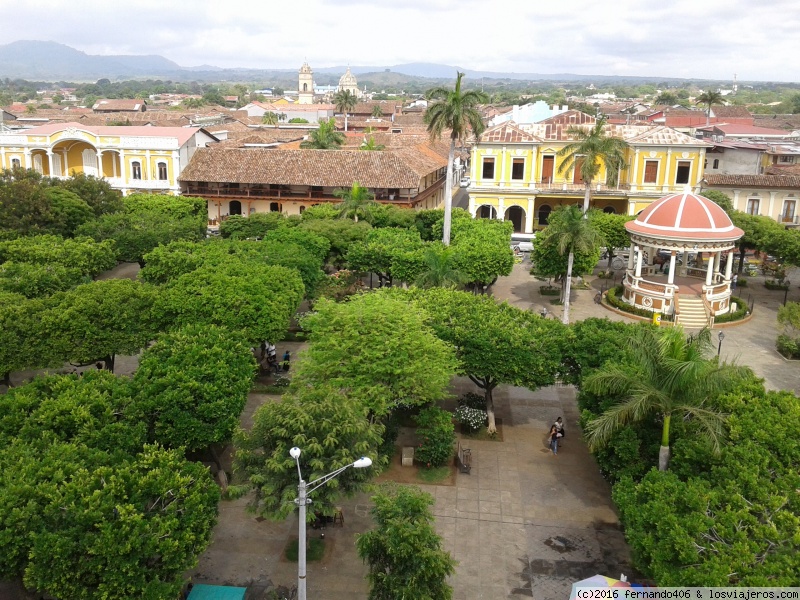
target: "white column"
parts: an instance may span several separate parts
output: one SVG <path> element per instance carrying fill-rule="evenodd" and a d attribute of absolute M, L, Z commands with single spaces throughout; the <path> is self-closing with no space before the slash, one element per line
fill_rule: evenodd
<path fill-rule="evenodd" d="M 712 284 L 712 276 L 714 268 L 714 264 L 715 254 L 713 253 L 709 253 L 708 260 L 707 272 L 706 277 L 706 285 L 709 286 Z"/>
<path fill-rule="evenodd" d="M 670 262 L 668 280 L 668 284 L 674 284 L 674 280 L 676 264 L 676 251 L 672 250 L 670 257 Z"/>
<path fill-rule="evenodd" d="M 739 204 L 739 200 L 740 190 L 736 189 L 732 189 L 733 195 L 733 208 L 737 210 L 740 210 L 738 204 Z"/>
<path fill-rule="evenodd" d="M 627 269 L 631 272 L 634 268 L 635 252 L 635 244 L 631 242 L 629 253 L 628 265 Z"/>
<path fill-rule="evenodd" d="M 120 172 L 119 176 L 121 179 L 124 187 L 127 183 L 127 169 L 125 163 L 126 157 L 125 152 L 122 148 L 119 152 L 120 168 Z"/>
<path fill-rule="evenodd" d="M 173 169 L 171 174 L 169 178 L 172 184 L 177 188 L 179 187 L 178 177 L 181 171 L 180 158 L 180 153 L 177 151 L 173 151 L 172 155 L 173 161 Z"/>
<path fill-rule="evenodd" d="M 476 214 L 475 197 L 471 194 L 469 195 L 468 208 L 469 212 L 472 217 L 475 218 Z"/>
<path fill-rule="evenodd" d="M 118 152 L 116 157 L 112 152 L 112 175 L 113 179 L 118 177 L 117 166 L 117 161 L 119 157 L 119 153 Z"/>
<path fill-rule="evenodd" d="M 145 160 L 142 166 L 142 179 L 148 179 L 146 180 L 155 179 L 152 176 L 151 158 L 149 149 L 145 149 Z"/>
<path fill-rule="evenodd" d="M 25 169 L 30 169 L 34 167 L 32 167 L 31 154 L 31 150 L 25 148 L 24 153 L 24 157 Z"/>
<path fill-rule="evenodd" d="M 506 181 L 511 178 L 506 176 L 506 158 L 507 150 L 505 146 L 503 146 L 501 151 L 500 170 L 500 174 L 499 181 L 500 187 L 504 187 Z"/>
<path fill-rule="evenodd" d="M 640 151 L 638 147 L 636 147 L 634 155 L 634 160 L 633 175 L 631 183 L 631 190 L 636 192 L 638 184 L 639 160 L 639 155 Z"/>
<path fill-rule="evenodd" d="M 718 273 L 722 273 L 722 262 L 721 260 L 722 256 L 722 252 L 720 251 L 716 253 L 716 270 Z"/>
<path fill-rule="evenodd" d="M 662 192 L 667 192 L 671 186 L 669 175 L 670 175 L 670 168 L 672 156 L 672 148 L 668 148 L 664 176 L 662 188 Z"/>
<path fill-rule="evenodd" d="M 68 154 L 66 149 L 65 148 L 62 152 L 63 164 L 63 175 L 68 176 L 70 175 L 69 165 L 68 162 Z"/>
<path fill-rule="evenodd" d="M 96 150 L 97 162 L 97 177 L 104 177 L 103 164 L 103 157 L 104 151 L 100 150 Z"/>
<path fill-rule="evenodd" d="M 504 201 L 504 198 L 498 198 L 497 216 L 496 218 L 501 221 L 505 220 L 504 219 L 505 207 Z"/>
<path fill-rule="evenodd" d="M 533 233 L 534 209 L 534 199 L 529 197 L 528 202 L 528 209 L 526 213 L 525 228 L 525 233 Z"/>
<path fill-rule="evenodd" d="M 769 198 L 768 211 L 767 216 L 776 220 L 778 220 L 773 214 L 774 201 L 776 196 L 776 192 L 774 191 L 770 191 L 769 194 Z"/>
<path fill-rule="evenodd" d="M 53 157 L 53 153 L 52 149 L 47 149 L 46 152 L 48 160 L 48 170 L 50 178 L 55 176 L 54 170 Z"/>
<path fill-rule="evenodd" d="M 636 253 L 637 257 L 636 258 L 636 266 L 635 275 L 637 278 L 641 277 L 642 263 L 643 254 L 640 248 L 638 248 Z"/>
<path fill-rule="evenodd" d="M 732 268 L 734 260 L 734 250 L 729 250 L 727 257 L 726 271 L 725 276 L 726 280 L 730 281 L 732 274 Z"/>

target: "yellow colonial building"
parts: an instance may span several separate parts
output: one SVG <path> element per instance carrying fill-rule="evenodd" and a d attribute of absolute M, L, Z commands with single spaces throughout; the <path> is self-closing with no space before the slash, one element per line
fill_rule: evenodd
<path fill-rule="evenodd" d="M 106 178 L 111 185 L 125 194 L 140 191 L 180 194 L 178 177 L 197 149 L 218 139 L 199 127 L 87 126 L 76 123 L 46 124 L 30 129 L 0 134 L 0 169 L 22 168 L 35 170 L 45 176 L 60 178 L 79 173 Z"/>
<path fill-rule="evenodd" d="M 559 205 L 582 204 L 586 189 L 578 168 L 562 172 L 560 167 L 565 158 L 557 156 L 560 150 L 573 141 L 567 132 L 570 126 L 591 127 L 597 122 L 593 117 L 577 111 L 569 111 L 541 122 L 532 124 L 503 123 L 485 131 L 472 148 L 470 166 L 469 209 L 472 216 L 512 221 L 515 231 L 531 233 L 545 226 L 551 211 Z M 604 165 L 592 185 L 592 206 L 606 212 L 634 215 L 667 193 L 681 191 L 687 186 L 698 186 L 704 175 L 705 152 L 711 145 L 664 126 L 607 124 L 605 128 L 607 135 L 623 138 L 629 145 L 626 154 L 626 168 L 615 174 L 616 182 L 611 184 Z"/>

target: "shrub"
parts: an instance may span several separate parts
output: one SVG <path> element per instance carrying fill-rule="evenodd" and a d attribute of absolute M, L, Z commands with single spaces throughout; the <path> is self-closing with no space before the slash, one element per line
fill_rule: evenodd
<path fill-rule="evenodd" d="M 455 436 L 451 413 L 434 406 L 421 410 L 415 419 L 418 426 L 417 433 L 422 442 L 416 452 L 416 459 L 430 467 L 436 467 L 444 465 L 452 458 Z"/>
<path fill-rule="evenodd" d="M 747 279 L 743 276 L 738 279 L 737 283 L 737 287 L 748 287 L 748 283 Z"/>
<path fill-rule="evenodd" d="M 794 339 L 785 334 L 780 334 L 777 339 L 776 345 L 778 352 L 787 358 L 793 359 L 800 358 L 800 340 Z"/>
<path fill-rule="evenodd" d="M 772 290 L 777 290 L 784 291 L 789 289 L 789 285 L 784 282 L 777 280 L 766 280 L 764 284 L 767 289 Z"/>
<path fill-rule="evenodd" d="M 623 286 L 621 285 L 616 286 L 616 287 L 609 289 L 606 295 L 606 301 L 613 307 L 625 312 L 636 315 L 652 318 L 653 315 L 653 311 L 635 307 L 621 299 L 621 295 L 623 291 Z"/>
<path fill-rule="evenodd" d="M 455 411 L 455 416 L 462 428 L 462 432 L 469 433 L 473 433 L 477 431 L 481 428 L 487 425 L 487 411 L 463 405 L 459 405 Z"/>
<path fill-rule="evenodd" d="M 539 292 L 541 295 L 552 296 L 556 296 L 560 295 L 561 291 L 560 287 L 547 285 L 549 286 L 542 286 L 539 288 Z"/>
<path fill-rule="evenodd" d="M 715 323 L 723 323 L 736 321 L 745 317 L 749 310 L 748 304 L 742 299 L 731 295 L 730 302 L 731 304 L 736 303 L 737 306 L 736 311 L 729 311 L 729 312 L 715 317 Z"/>
<path fill-rule="evenodd" d="M 468 392 L 461 397 L 458 402 L 459 406 L 464 406 L 475 409 L 481 410 L 485 409 L 485 398 L 483 395 L 472 392 Z"/>

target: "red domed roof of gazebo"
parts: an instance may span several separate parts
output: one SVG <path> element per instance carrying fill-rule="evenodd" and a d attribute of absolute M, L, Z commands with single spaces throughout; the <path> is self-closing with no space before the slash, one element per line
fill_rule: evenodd
<path fill-rule="evenodd" d="M 633 234 L 678 240 L 702 241 L 734 241 L 743 236 L 744 232 L 733 224 L 730 218 L 720 206 L 707 198 L 687 192 L 667 195 L 654 202 L 640 213 L 635 220 L 626 223 L 626 229 Z"/>

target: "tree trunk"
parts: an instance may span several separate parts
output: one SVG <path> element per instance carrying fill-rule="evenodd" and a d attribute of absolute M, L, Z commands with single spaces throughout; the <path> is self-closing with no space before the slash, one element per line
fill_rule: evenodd
<path fill-rule="evenodd" d="M 659 451 L 659 471 L 667 471 L 670 456 L 669 435 L 671 416 L 670 414 L 664 415 L 664 420 L 662 428 L 662 434 L 661 445 Z"/>
<path fill-rule="evenodd" d="M 585 189 L 584 204 L 583 208 L 584 218 L 588 218 L 587 212 L 588 212 L 590 205 L 592 193 L 591 188 L 591 181 L 585 181 Z"/>
<path fill-rule="evenodd" d="M 115 354 L 111 354 L 104 358 L 106 369 L 108 370 L 112 373 L 114 373 L 115 359 Z"/>
<path fill-rule="evenodd" d="M 451 137 L 446 174 L 445 191 L 445 203 L 443 227 L 443 243 L 446 247 L 450 245 L 452 212 L 452 188 L 453 166 L 455 147 L 455 138 Z"/>
<path fill-rule="evenodd" d="M 743 245 L 740 249 L 739 253 L 739 257 L 738 274 L 740 276 L 743 274 L 744 262 L 746 254 L 746 249 Z"/>
<path fill-rule="evenodd" d="M 494 385 L 487 385 L 485 388 L 485 400 L 488 423 L 487 431 L 491 436 L 497 432 L 493 399 L 493 391 Z"/>
<path fill-rule="evenodd" d="M 4 373 L 2 378 L 0 378 L 0 385 L 4 385 L 9 388 L 12 387 L 10 381 L 10 371 L 5 373 Z"/>
<path fill-rule="evenodd" d="M 566 281 L 563 305 L 563 316 L 562 321 L 565 325 L 569 324 L 570 291 L 571 285 L 571 278 L 574 259 L 574 254 L 571 250 L 568 257 L 568 265 L 566 277 Z"/>
<path fill-rule="evenodd" d="M 607 247 L 608 258 L 607 269 L 610 272 L 612 269 L 612 263 L 614 256 L 613 248 L 609 247 Z"/>

